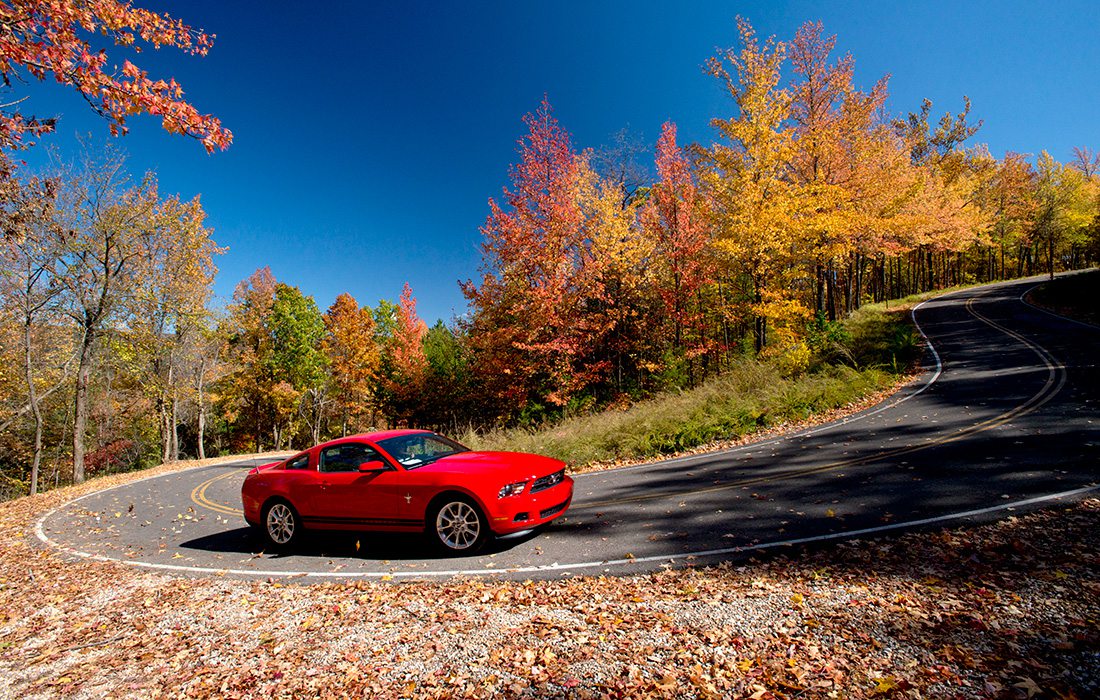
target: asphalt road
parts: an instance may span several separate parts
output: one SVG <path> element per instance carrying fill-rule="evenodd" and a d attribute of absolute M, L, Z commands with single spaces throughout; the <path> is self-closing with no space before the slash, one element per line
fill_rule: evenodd
<path fill-rule="evenodd" d="M 914 315 L 930 343 L 924 376 L 883 403 L 836 423 L 732 450 L 577 476 L 574 503 L 568 514 L 540 532 L 494 542 L 477 556 L 438 558 L 415 536 L 319 533 L 288 555 L 267 555 L 240 515 L 240 485 L 251 462 L 184 471 L 94 493 L 46 515 L 37 525 L 40 539 L 75 556 L 114 559 L 137 566 L 189 575 L 221 574 L 239 577 L 297 577 L 310 580 L 435 578 L 458 575 L 496 575 L 518 578 L 637 573 L 662 567 L 744 560 L 762 552 L 797 553 L 800 547 L 828 547 L 845 538 L 888 536 L 905 530 L 985 521 L 1100 493 L 1100 351 L 1100 329 L 1050 315 L 1025 304 L 1020 297 L 1040 279 L 961 291 L 923 303 Z"/>

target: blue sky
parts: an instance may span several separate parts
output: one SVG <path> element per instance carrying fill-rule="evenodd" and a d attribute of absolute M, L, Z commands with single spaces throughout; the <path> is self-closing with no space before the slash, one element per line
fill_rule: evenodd
<path fill-rule="evenodd" d="M 218 36 L 210 56 L 194 59 L 170 50 L 143 53 L 137 61 L 155 77 L 176 76 L 200 111 L 216 113 L 236 136 L 229 151 L 208 156 L 198 143 L 164 133 L 154 117 L 137 117 L 120 143 L 130 154 L 132 171 L 156 170 L 163 191 L 201 197 L 217 241 L 230 249 L 220 260 L 216 291 L 224 300 L 251 271 L 268 264 L 278 279 L 298 286 L 324 309 L 344 290 L 365 304 L 398 297 L 403 282 L 411 283 L 423 318 L 448 320 L 466 309 L 456 281 L 478 276 L 480 232 L 490 197 L 499 197 L 523 129 L 521 119 L 547 93 L 559 119 L 580 147 L 599 147 L 624 126 L 652 142 L 666 119 L 678 122 L 681 141 L 711 142 L 710 118 L 731 115 L 731 103 L 700 67 L 716 48 L 736 44 L 735 15 L 746 16 L 761 34 L 787 39 L 806 20 L 821 20 L 841 51 L 855 56 L 857 82 L 866 87 L 888 72 L 891 112 L 915 111 L 926 96 L 934 101 L 934 113 L 959 110 L 965 93 L 984 126 L 974 141 L 988 144 L 993 153 L 1047 151 L 1066 161 L 1077 144 L 1099 149 L 1100 2 L 712 2 L 394 3 L 362 2 L 137 2 L 143 6 L 167 11 Z M 15 96 L 29 95 L 26 111 L 61 117 L 57 133 L 42 140 L 71 156 L 79 132 L 106 139 L 107 127 L 79 98 L 52 84 L 16 86 Z M 39 146 L 24 157 L 32 168 L 43 161 Z"/>

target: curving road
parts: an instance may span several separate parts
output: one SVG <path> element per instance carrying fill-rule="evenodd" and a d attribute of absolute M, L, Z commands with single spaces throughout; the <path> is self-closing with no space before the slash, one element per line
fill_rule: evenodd
<path fill-rule="evenodd" d="M 567 515 L 542 532 L 495 542 L 478 556 L 435 559 L 416 537 L 373 534 L 319 535 L 285 557 L 261 554 L 262 544 L 242 523 L 239 494 L 246 469 L 258 461 L 178 472 L 91 494 L 45 515 L 37 525 L 40 539 L 74 556 L 119 560 L 136 566 L 186 574 L 318 579 L 419 578 L 479 574 L 520 578 L 641 572 L 662 567 L 743 559 L 763 550 L 785 549 L 900 530 L 988 520 L 1097 492 L 1100 484 L 1100 329 L 1057 317 L 1025 304 L 1022 295 L 1040 279 L 985 286 L 942 296 L 919 306 L 913 314 L 930 345 L 924 377 L 880 405 L 841 421 L 742 448 L 577 476 L 574 504 Z"/>

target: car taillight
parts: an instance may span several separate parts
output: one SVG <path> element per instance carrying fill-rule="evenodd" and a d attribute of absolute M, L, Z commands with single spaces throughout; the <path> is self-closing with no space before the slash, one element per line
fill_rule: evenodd
<path fill-rule="evenodd" d="M 511 496 L 515 496 L 522 493 L 527 484 L 526 480 L 522 481 L 516 482 L 503 486 L 498 493 L 498 498 L 501 499 Z"/>

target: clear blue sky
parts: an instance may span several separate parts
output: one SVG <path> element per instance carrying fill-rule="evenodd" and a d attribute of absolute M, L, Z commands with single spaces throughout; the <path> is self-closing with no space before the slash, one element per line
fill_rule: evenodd
<path fill-rule="evenodd" d="M 163 191 L 201 196 L 217 241 L 230 249 L 219 261 L 218 295 L 224 299 L 251 271 L 268 264 L 278 279 L 298 286 L 324 309 L 344 290 L 365 304 L 398 297 L 405 280 L 413 286 L 421 314 L 430 322 L 465 312 L 456 281 L 478 276 L 480 232 L 490 196 L 499 197 L 523 129 L 520 116 L 535 109 L 545 92 L 578 147 L 599 147 L 624 125 L 653 142 L 666 119 L 679 123 L 681 141 L 711 142 L 710 118 L 730 115 L 731 105 L 701 66 L 716 48 L 736 44 L 735 15 L 747 16 L 760 34 L 789 39 L 803 21 L 820 19 L 838 39 L 838 51 L 853 53 L 861 86 L 891 73 L 889 109 L 898 114 L 917 109 L 924 96 L 934 100 L 934 113 L 959 110 L 965 93 L 985 125 L 976 138 L 1000 157 L 1007 149 L 1032 154 L 1044 149 L 1067 161 L 1075 144 L 1100 148 L 1100 41 L 1100 2 L 769 2 L 394 2 L 171 2 L 136 0 L 139 5 L 167 11 L 218 36 L 207 58 L 189 58 L 175 51 L 145 52 L 137 62 L 157 77 L 176 76 L 200 111 L 218 114 L 236 136 L 230 151 L 207 156 L 198 143 L 164 133 L 155 117 L 134 118 L 121 144 L 130 154 L 133 171 L 156 170 Z M 107 127 L 76 97 L 57 85 L 16 87 L 15 95 L 30 94 L 27 110 L 41 116 L 60 115 L 58 133 L 45 139 L 66 154 L 75 153 L 75 133 L 106 137 Z M 41 160 L 41 150 L 25 155 L 31 167 Z"/>

